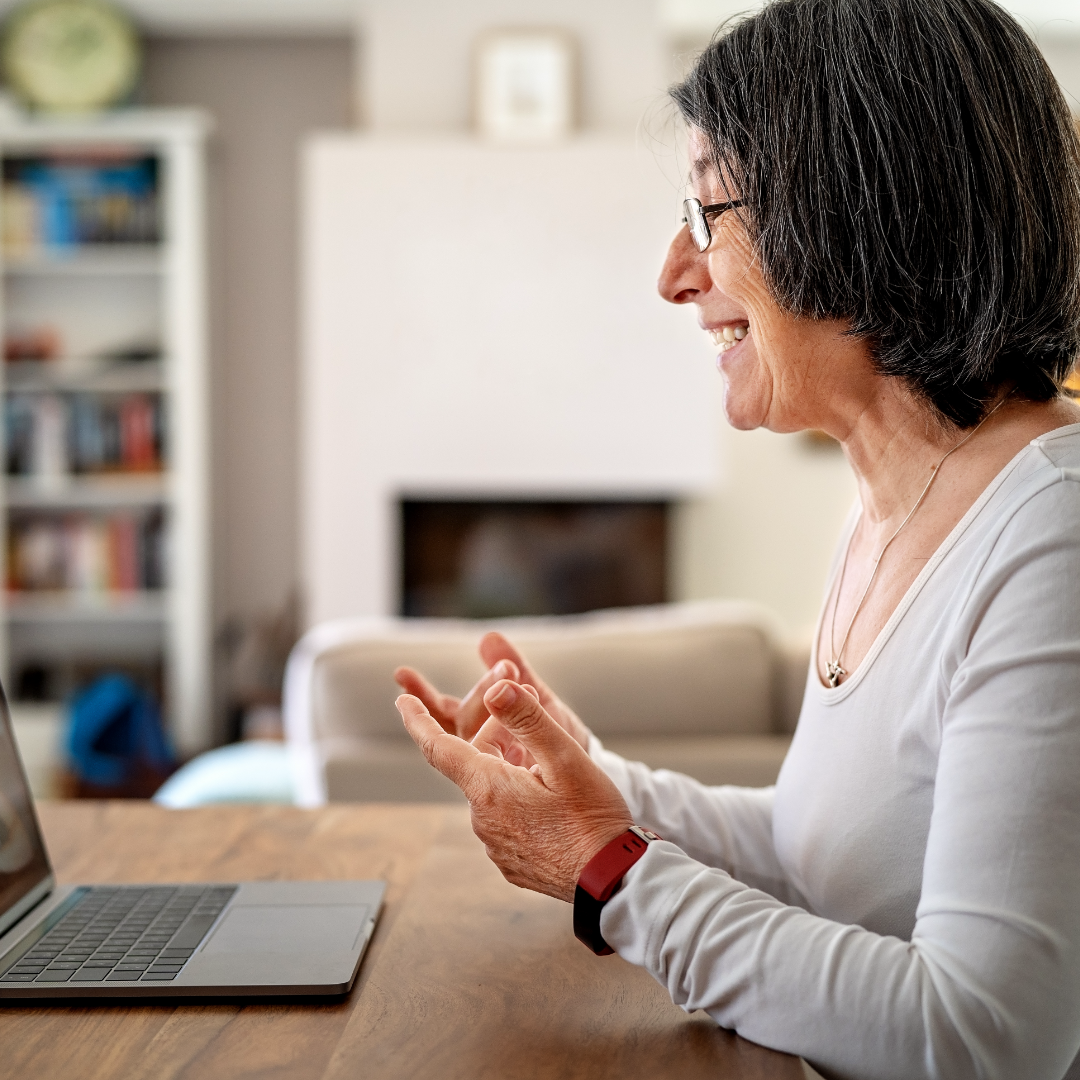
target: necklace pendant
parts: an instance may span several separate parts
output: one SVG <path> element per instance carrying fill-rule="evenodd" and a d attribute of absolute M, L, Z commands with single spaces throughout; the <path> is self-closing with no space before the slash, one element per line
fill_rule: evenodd
<path fill-rule="evenodd" d="M 827 675 L 827 681 L 830 688 L 836 688 L 839 684 L 840 678 L 848 673 L 842 668 L 838 661 L 834 660 L 827 663 L 826 669 Z"/>

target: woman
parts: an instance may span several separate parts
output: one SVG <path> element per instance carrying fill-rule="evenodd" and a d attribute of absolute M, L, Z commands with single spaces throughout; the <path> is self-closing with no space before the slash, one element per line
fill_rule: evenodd
<path fill-rule="evenodd" d="M 718 345 L 727 417 L 736 428 L 823 429 L 839 440 L 858 480 L 860 501 L 841 539 L 818 630 L 799 726 L 775 789 L 707 788 L 687 778 L 627 762 L 606 751 L 502 638 L 489 634 L 480 647 L 490 671 L 463 702 L 444 697 L 413 671 L 399 671 L 405 725 L 431 761 L 469 796 L 475 830 L 509 881 L 567 900 L 632 822 L 657 833 L 598 914 L 603 941 L 666 985 L 675 1001 L 768 1046 L 801 1054 L 831 1077 L 1062 1078 L 1080 1047 L 1080 412 L 1059 390 L 1080 347 L 1080 150 L 1065 103 L 1038 51 L 1011 18 L 989 0 L 779 0 L 718 36 L 673 96 L 691 130 L 691 202 L 663 269 L 659 291 L 672 303 L 691 304 Z"/>

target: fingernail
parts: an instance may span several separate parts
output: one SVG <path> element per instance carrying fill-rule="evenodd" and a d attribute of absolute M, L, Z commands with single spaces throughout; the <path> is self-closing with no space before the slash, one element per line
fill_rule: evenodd
<path fill-rule="evenodd" d="M 499 662 L 494 669 L 494 673 L 501 678 L 505 678 L 509 673 L 509 666 L 505 660 Z"/>
<path fill-rule="evenodd" d="M 508 707 L 516 700 L 517 692 L 511 683 L 506 682 L 501 685 L 488 698 L 489 704 L 502 708 Z"/>

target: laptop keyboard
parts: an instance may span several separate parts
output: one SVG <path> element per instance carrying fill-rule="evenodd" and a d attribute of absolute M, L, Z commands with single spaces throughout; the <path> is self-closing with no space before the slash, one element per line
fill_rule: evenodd
<path fill-rule="evenodd" d="M 237 889 L 233 884 L 208 886 L 92 887 L 50 927 L 48 918 L 38 930 L 39 935 L 24 952 L 25 940 L 17 947 L 23 953 L 0 977 L 0 984 L 35 983 L 168 982 L 176 978 Z"/>

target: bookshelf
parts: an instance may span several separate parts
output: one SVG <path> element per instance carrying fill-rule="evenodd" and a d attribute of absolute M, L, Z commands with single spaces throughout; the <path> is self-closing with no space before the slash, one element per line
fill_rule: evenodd
<path fill-rule="evenodd" d="M 0 664 L 10 696 L 24 700 L 60 700 L 102 670 L 125 670 L 158 692 L 171 733 L 181 753 L 191 753 L 211 745 L 208 456 L 203 165 L 207 118 L 188 110 L 127 110 L 92 118 L 0 117 L 0 335 L 5 350 L 0 379 L 5 466 L 0 483 L 0 531 L 6 575 L 0 608 Z"/>

